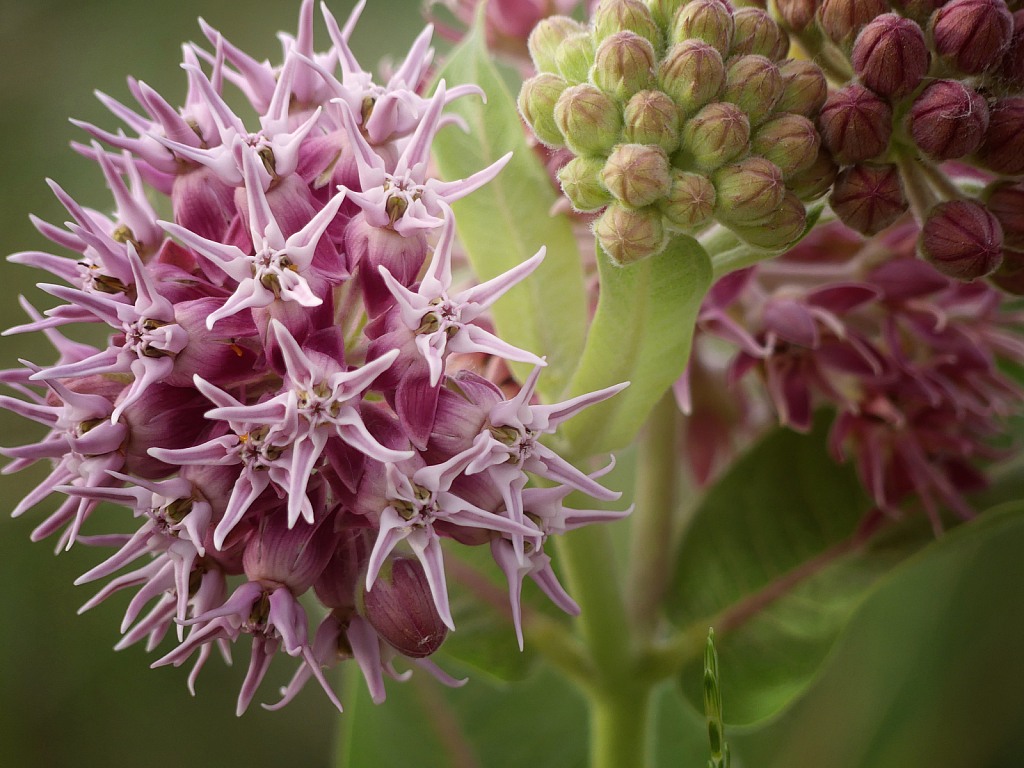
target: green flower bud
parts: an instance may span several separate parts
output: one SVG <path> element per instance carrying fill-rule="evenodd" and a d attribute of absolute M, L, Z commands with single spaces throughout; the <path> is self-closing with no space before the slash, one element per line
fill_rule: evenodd
<path fill-rule="evenodd" d="M 733 40 L 735 25 L 732 10 L 721 0 L 692 0 L 679 10 L 673 19 L 669 38 L 674 45 L 690 39 L 701 40 L 716 49 L 724 59 L 728 56 Z"/>
<path fill-rule="evenodd" d="M 823 148 L 820 148 L 817 157 L 810 167 L 788 179 L 786 185 L 801 201 L 808 202 L 819 199 L 829 191 L 836 179 L 839 169 L 829 152 Z"/>
<path fill-rule="evenodd" d="M 592 82 L 607 93 L 623 101 L 640 91 L 650 89 L 654 84 L 653 72 L 656 61 L 653 47 L 646 39 L 631 32 L 618 32 L 604 39 L 597 49 L 594 66 L 591 75 Z"/>
<path fill-rule="evenodd" d="M 565 80 L 555 75 L 543 73 L 525 81 L 519 95 L 518 105 L 524 119 L 530 126 L 539 141 L 551 147 L 564 147 L 563 137 L 555 120 L 555 109 L 560 97 L 569 85 Z"/>
<path fill-rule="evenodd" d="M 637 144 L 625 144 L 616 147 L 608 159 L 601 174 L 601 178 L 607 188 L 620 202 L 631 208 L 641 208 L 652 204 L 667 194 L 671 185 L 671 178 L 667 154 L 660 147 Z"/>
<path fill-rule="evenodd" d="M 717 194 L 716 217 L 729 224 L 747 224 L 762 220 L 772 214 L 781 203 L 786 190 L 781 170 L 771 162 L 760 157 L 753 156 L 731 165 L 721 168 L 713 174 L 712 178 Z"/>
<path fill-rule="evenodd" d="M 555 107 L 554 118 L 567 146 L 577 155 L 593 154 L 598 155 L 605 154 L 618 142 L 622 126 L 621 110 L 617 101 L 593 85 L 586 83 L 566 88 L 562 93 Z"/>
<path fill-rule="evenodd" d="M 595 225 L 594 230 L 596 238 L 613 263 L 618 266 L 625 266 L 655 255 L 663 250 L 667 244 L 668 238 L 663 226 L 661 214 L 654 209 L 634 210 L 628 209 L 618 204 L 611 204 Z"/>
<path fill-rule="evenodd" d="M 614 199 L 601 180 L 601 172 L 604 167 L 604 161 L 598 158 L 576 157 L 558 171 L 558 176 L 564 193 L 576 211 L 589 212 L 600 210 Z"/>
<path fill-rule="evenodd" d="M 662 34 L 648 7 L 638 0 L 602 0 L 593 13 L 592 23 L 595 40 L 599 43 L 616 33 L 631 32 L 646 39 L 656 50 L 662 47 Z"/>
<path fill-rule="evenodd" d="M 727 67 L 726 84 L 721 96 L 721 100 L 735 104 L 748 115 L 751 125 L 758 125 L 770 116 L 783 93 L 783 82 L 779 69 L 768 58 L 758 55 L 747 55 L 732 59 Z"/>
<path fill-rule="evenodd" d="M 725 82 L 725 69 L 721 55 L 715 48 L 700 40 L 691 40 L 673 46 L 668 52 L 659 69 L 659 82 L 662 90 L 670 96 L 688 115 L 694 113 L 706 104 L 716 99 Z"/>
<path fill-rule="evenodd" d="M 806 210 L 802 202 L 791 192 L 786 192 L 780 204 L 765 220 L 754 225 L 732 225 L 732 231 L 749 245 L 766 250 L 779 251 L 789 249 L 806 231 Z"/>
<path fill-rule="evenodd" d="M 710 222 L 715 211 L 717 194 L 712 182 L 705 175 L 676 170 L 672 170 L 672 185 L 667 196 L 659 203 L 658 207 L 670 227 L 687 232 L 693 232 L 701 229 Z"/>
<path fill-rule="evenodd" d="M 735 29 L 731 55 L 761 55 L 773 61 L 780 61 L 785 57 L 789 49 L 789 38 L 782 28 L 763 10 L 756 8 L 743 8 L 734 14 Z"/>
<path fill-rule="evenodd" d="M 784 114 L 766 121 L 755 133 L 751 143 L 751 152 L 762 156 L 779 167 L 786 179 L 810 167 L 816 161 L 820 145 L 820 138 L 813 124 L 808 118 L 794 114 Z"/>
<path fill-rule="evenodd" d="M 587 82 L 589 78 L 589 73 L 595 59 L 595 48 L 593 39 L 589 32 L 583 32 L 569 36 L 559 45 L 555 55 L 555 59 L 558 70 L 565 79 L 575 84 Z"/>
<path fill-rule="evenodd" d="M 702 171 L 711 171 L 744 155 L 749 151 L 750 125 L 748 118 L 739 108 L 732 104 L 717 102 L 707 106 L 684 125 L 681 144 L 688 164 Z"/>
<path fill-rule="evenodd" d="M 805 60 L 787 60 L 778 65 L 783 84 L 782 96 L 775 106 L 775 111 L 799 114 L 812 119 L 816 117 L 828 97 L 828 85 L 823 73 L 816 64 Z"/>
<path fill-rule="evenodd" d="M 660 91 L 651 90 L 641 92 L 633 96 L 626 105 L 624 112 L 624 121 L 623 138 L 627 143 L 655 145 L 660 147 L 667 153 L 674 153 L 679 146 L 682 117 L 679 108 L 669 96 Z"/>
<path fill-rule="evenodd" d="M 587 31 L 585 27 L 577 21 L 565 16 L 551 16 L 541 20 L 529 35 L 528 42 L 528 47 L 531 58 L 538 72 L 557 73 L 558 69 L 555 57 L 556 52 L 561 43 L 569 36 Z"/>
<path fill-rule="evenodd" d="M 692 0 L 646 0 L 646 3 L 652 14 L 653 19 L 662 28 L 669 28 L 672 20 L 681 7 L 691 4 Z"/>

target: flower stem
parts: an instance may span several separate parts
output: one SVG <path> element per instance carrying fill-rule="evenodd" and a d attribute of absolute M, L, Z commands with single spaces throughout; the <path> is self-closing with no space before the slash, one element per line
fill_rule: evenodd
<path fill-rule="evenodd" d="M 676 442 L 679 414 L 671 389 L 662 398 L 651 414 L 639 446 L 635 499 L 636 509 L 633 514 L 630 562 L 627 585 L 627 608 L 634 636 L 643 645 L 649 644 L 657 627 L 661 602 L 670 572 L 673 550 L 673 521 L 676 508 L 678 465 Z"/>
<path fill-rule="evenodd" d="M 591 768 L 643 768 L 650 765 L 650 746 L 649 718 L 652 687 L 648 685 L 637 685 L 632 691 L 616 691 L 614 695 L 604 696 L 599 694 L 590 698 L 591 757 Z"/>

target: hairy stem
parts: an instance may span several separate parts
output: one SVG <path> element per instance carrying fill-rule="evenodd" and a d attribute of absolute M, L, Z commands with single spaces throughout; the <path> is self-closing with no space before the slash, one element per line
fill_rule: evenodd
<path fill-rule="evenodd" d="M 651 764 L 649 722 L 651 686 L 644 684 L 634 686 L 629 690 L 619 690 L 608 696 L 598 695 L 590 698 L 591 758 L 591 768 L 643 768 Z"/>
<path fill-rule="evenodd" d="M 670 572 L 673 549 L 673 518 L 676 507 L 676 492 L 678 459 L 675 451 L 679 414 L 673 395 L 669 389 L 651 413 L 639 446 L 636 486 L 627 590 L 627 609 L 634 637 L 644 646 L 650 641 L 657 627 L 661 602 Z"/>

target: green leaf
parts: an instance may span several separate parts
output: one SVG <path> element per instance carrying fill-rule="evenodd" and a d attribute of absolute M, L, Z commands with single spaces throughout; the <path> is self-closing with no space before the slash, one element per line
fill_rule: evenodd
<path fill-rule="evenodd" d="M 548 255 L 535 273 L 501 299 L 491 310 L 500 337 L 512 344 L 547 358 L 548 366 L 538 385 L 542 397 L 551 402 L 563 393 L 578 362 L 586 333 L 587 301 L 581 262 L 569 219 L 564 215 L 551 216 L 549 212 L 559 198 L 543 165 L 526 141 L 516 104 L 489 55 L 480 22 L 448 60 L 438 77 L 445 79 L 448 88 L 471 82 L 484 89 L 488 104 L 473 96 L 457 99 L 447 111 L 462 117 L 471 129 L 468 136 L 455 125 L 441 130 L 433 144 L 433 155 L 443 180 L 464 179 L 512 151 L 513 157 L 494 181 L 453 205 L 459 235 L 478 278 L 486 281 L 516 266 L 546 246 Z M 529 366 L 512 364 L 521 381 Z"/>
<path fill-rule="evenodd" d="M 579 368 L 572 381 L 570 393 L 575 396 L 630 380 L 630 386 L 614 397 L 581 413 L 568 422 L 562 432 L 572 455 L 579 458 L 623 448 L 631 443 L 654 405 L 683 372 L 687 364 L 697 312 L 711 282 L 712 271 L 709 256 L 695 240 L 678 235 L 662 254 L 625 268 L 615 267 L 601 248 L 597 248 L 601 287 L 598 306 Z"/>
<path fill-rule="evenodd" d="M 714 626 L 722 665 L 722 695 L 727 702 L 726 717 L 730 723 L 751 724 L 777 714 L 812 683 L 852 614 L 877 581 L 905 559 L 933 539 L 926 524 L 917 517 L 900 526 L 883 526 L 879 534 L 868 535 L 860 526 L 871 507 L 851 466 L 835 465 L 825 447 L 830 418 L 819 413 L 812 434 L 804 436 L 785 429 L 776 430 L 735 463 L 731 470 L 713 487 L 699 507 L 678 555 L 677 567 L 666 602 L 667 614 L 677 626 L 691 630 Z M 682 683 L 687 697 L 699 708 L 702 701 L 700 660 L 683 670 Z"/>
<path fill-rule="evenodd" d="M 482 766 L 489 768 L 586 768 L 588 755 L 586 709 L 583 699 L 570 683 L 542 665 L 529 680 L 513 685 L 498 685 L 472 674 L 465 688 L 448 690 L 418 669 L 411 680 L 401 684 L 388 681 L 388 700 L 380 706 L 374 706 L 361 679 L 352 681 L 354 690 L 341 719 L 347 737 L 340 751 L 337 768 L 466 768 Z M 440 660 L 440 664 L 450 669 L 453 664 Z"/>

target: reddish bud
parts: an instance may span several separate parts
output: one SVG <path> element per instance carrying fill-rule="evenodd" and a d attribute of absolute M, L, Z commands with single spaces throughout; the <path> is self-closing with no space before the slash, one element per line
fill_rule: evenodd
<path fill-rule="evenodd" d="M 802 32 L 813 20 L 817 5 L 816 0 L 774 0 L 774 10 L 777 16 L 788 29 L 797 33 Z"/>
<path fill-rule="evenodd" d="M 1024 87 L 1024 9 L 1017 11 L 1014 15 L 1014 29 L 1010 44 L 1002 59 L 996 72 L 997 76 L 1002 80 L 1014 86 Z"/>
<path fill-rule="evenodd" d="M 939 80 L 928 86 L 915 100 L 908 117 L 908 127 L 917 146 L 926 154 L 940 161 L 961 158 L 975 151 L 981 143 L 989 123 L 989 110 L 986 101 L 974 90 L 956 80 Z"/>
<path fill-rule="evenodd" d="M 404 655 L 414 658 L 423 658 L 431 655 L 443 644 L 448 631 L 435 606 L 423 566 L 416 560 L 403 557 L 395 557 L 385 562 L 371 590 L 361 590 L 360 610 L 378 635 Z"/>
<path fill-rule="evenodd" d="M 837 177 L 828 203 L 842 222 L 855 231 L 868 236 L 877 234 L 895 222 L 909 207 L 903 191 L 899 170 L 895 165 L 871 166 L 858 164 L 844 169 Z"/>
<path fill-rule="evenodd" d="M 782 95 L 775 107 L 775 111 L 799 114 L 812 119 L 816 118 L 828 95 L 828 84 L 818 65 L 806 60 L 786 60 L 779 65 L 779 70 L 782 77 L 783 87 Z"/>
<path fill-rule="evenodd" d="M 685 114 L 692 114 L 717 97 L 725 82 L 725 69 L 721 55 L 715 48 L 700 40 L 689 40 L 674 46 L 669 50 L 659 69 L 659 82 L 662 90 L 670 96 L 682 109 Z"/>
<path fill-rule="evenodd" d="M 284 508 L 261 516 L 259 525 L 247 544 L 243 556 L 243 567 L 247 578 L 251 581 L 257 581 L 270 585 L 285 585 L 295 594 L 301 594 L 311 587 L 330 561 L 337 540 L 332 525 L 313 525 L 300 518 L 292 527 L 288 528 L 288 515 Z"/>
<path fill-rule="evenodd" d="M 1013 17 L 1004 0 L 953 0 L 938 10 L 931 23 L 931 30 L 936 52 L 951 63 L 960 71 L 967 74 L 979 74 L 999 63 L 1010 42 L 1013 31 Z"/>
<path fill-rule="evenodd" d="M 670 40 L 674 45 L 690 39 L 700 40 L 715 48 L 722 55 L 723 59 L 727 57 L 732 46 L 735 26 L 733 14 L 729 7 L 720 0 L 693 0 L 680 9 L 672 21 Z"/>
<path fill-rule="evenodd" d="M 971 281 L 989 274 L 999 266 L 1002 258 L 1003 234 L 998 220 L 982 206 L 974 201 L 956 200 L 935 205 L 929 212 L 922 228 L 919 240 L 920 253 L 939 271 L 952 278 L 964 281 Z"/>
<path fill-rule="evenodd" d="M 731 58 L 726 73 L 726 84 L 720 100 L 735 104 L 748 115 L 751 125 L 756 126 L 768 118 L 773 112 L 783 93 L 783 81 L 778 67 L 766 57 L 753 55 Z"/>
<path fill-rule="evenodd" d="M 1019 296 L 1024 296 L 1024 253 L 1017 252 L 1004 248 L 1002 264 L 989 278 L 992 283 L 1002 290 L 1012 295 Z"/>
<path fill-rule="evenodd" d="M 946 4 L 949 0 L 890 0 L 891 6 L 903 16 L 913 19 L 923 26 L 926 24 L 936 10 Z"/>
<path fill-rule="evenodd" d="M 839 170 L 829 152 L 822 148 L 818 153 L 817 157 L 810 167 L 787 180 L 786 185 L 801 201 L 808 202 L 818 199 L 827 193 L 831 188 L 837 176 Z"/>
<path fill-rule="evenodd" d="M 877 94 L 899 100 L 914 91 L 927 73 L 930 63 L 930 55 L 923 32 L 919 26 L 911 20 L 889 13 L 877 17 L 865 27 L 857 38 L 852 51 L 851 61 L 862 82 Z"/>
<path fill-rule="evenodd" d="M 998 173 L 1012 176 L 1024 174 L 1024 97 L 1018 96 L 1003 99 L 995 103 L 991 109 L 989 124 L 979 154 L 980 158 L 986 167 Z"/>
<path fill-rule="evenodd" d="M 892 108 L 868 89 L 858 84 L 851 84 L 833 94 L 826 102 L 819 114 L 817 124 L 824 145 L 840 163 L 849 164 L 865 161 L 880 155 L 888 148 L 892 130 Z"/>
<path fill-rule="evenodd" d="M 734 13 L 735 31 L 730 55 L 762 55 L 774 62 L 785 58 L 789 48 L 789 39 L 787 34 L 765 11 L 758 8 L 742 8 Z"/>
<path fill-rule="evenodd" d="M 1009 248 L 1024 250 L 1024 182 L 1002 182 L 988 193 L 986 203 L 987 210 L 994 215 L 1000 223 L 1004 234 L 1004 245 Z"/>
<path fill-rule="evenodd" d="M 887 0 L 822 0 L 818 13 L 819 24 L 826 35 L 837 44 L 850 45 L 862 28 L 875 18 L 889 11 Z"/>

